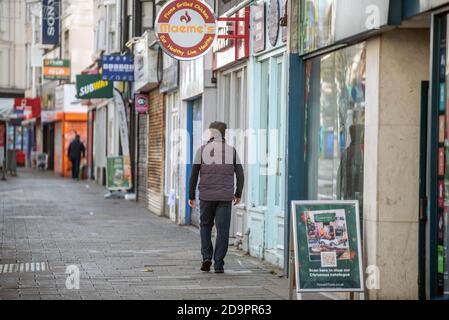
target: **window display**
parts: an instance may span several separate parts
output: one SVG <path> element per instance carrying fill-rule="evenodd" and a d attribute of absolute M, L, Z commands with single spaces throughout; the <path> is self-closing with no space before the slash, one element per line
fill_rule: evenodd
<path fill-rule="evenodd" d="M 365 44 L 363 43 L 307 61 L 306 66 L 306 90 L 305 94 L 306 120 L 306 154 L 308 199 L 315 200 L 359 200 L 361 210 L 363 206 L 364 148 L 365 110 Z"/>
<path fill-rule="evenodd" d="M 448 222 L 449 200 L 449 127 L 448 123 L 449 119 L 448 87 L 447 84 L 449 80 L 449 65 L 447 61 L 449 46 L 447 46 L 448 25 L 446 16 L 442 21 L 440 36 L 439 61 L 439 67 L 438 86 L 439 90 L 438 105 L 438 149 L 437 166 L 438 208 L 436 214 L 436 222 L 437 226 L 436 239 L 436 268 L 437 272 L 436 279 L 436 287 L 437 295 L 449 294 L 449 281 L 448 272 L 449 268 L 448 263 L 449 259 L 448 246 Z"/>

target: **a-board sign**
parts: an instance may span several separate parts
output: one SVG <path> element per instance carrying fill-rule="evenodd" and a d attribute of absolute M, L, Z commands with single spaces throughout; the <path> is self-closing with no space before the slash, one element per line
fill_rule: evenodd
<path fill-rule="evenodd" d="M 108 190 L 113 191 L 121 191 L 128 190 L 132 187 L 131 182 L 131 174 L 129 161 L 129 157 L 120 157 L 107 157 L 107 186 Z"/>
<path fill-rule="evenodd" d="M 292 206 L 293 229 L 296 287 L 297 293 L 318 292 L 364 292 L 359 209 L 358 201 L 293 201 Z"/>

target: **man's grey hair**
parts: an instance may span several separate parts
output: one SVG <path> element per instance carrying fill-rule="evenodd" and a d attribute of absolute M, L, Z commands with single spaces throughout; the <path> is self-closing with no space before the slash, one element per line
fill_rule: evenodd
<path fill-rule="evenodd" d="M 227 128 L 227 124 L 223 122 L 215 121 L 210 124 L 209 129 L 213 131 L 219 131 L 223 139 L 225 137 Z"/>

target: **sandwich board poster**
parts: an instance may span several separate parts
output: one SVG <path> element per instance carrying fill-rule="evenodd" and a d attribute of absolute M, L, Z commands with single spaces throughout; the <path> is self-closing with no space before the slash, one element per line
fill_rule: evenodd
<path fill-rule="evenodd" d="M 107 157 L 107 186 L 108 190 L 112 191 L 116 191 L 129 190 L 131 187 L 131 177 L 130 164 L 124 162 L 127 162 L 127 158 L 123 157 Z"/>
<path fill-rule="evenodd" d="M 299 201 L 292 204 L 293 229 L 295 261 L 295 272 L 297 287 L 297 293 L 320 292 L 364 292 L 361 243 L 359 209 L 358 201 Z"/>

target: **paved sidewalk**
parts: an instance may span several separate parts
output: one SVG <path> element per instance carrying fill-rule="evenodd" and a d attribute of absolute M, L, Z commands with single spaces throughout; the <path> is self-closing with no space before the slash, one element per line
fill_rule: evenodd
<path fill-rule="evenodd" d="M 286 299 L 288 295 L 288 280 L 277 275 L 282 272 L 230 248 L 226 263 L 225 275 L 205 274 L 199 271 L 199 232 L 196 228 L 177 226 L 165 218 L 157 217 L 135 203 L 122 200 L 104 200 L 105 189 L 92 182 L 75 182 L 56 177 L 51 173 L 44 173 L 31 170 L 21 170 L 17 178 L 11 178 L 6 182 L 0 181 L 0 230 L 1 236 L 0 259 L 0 299 L 258 299 Z M 70 290 L 66 289 L 67 269 L 72 264 L 80 269 L 80 290 Z"/>

